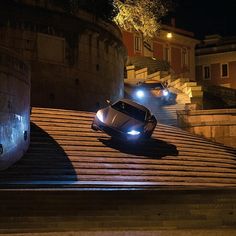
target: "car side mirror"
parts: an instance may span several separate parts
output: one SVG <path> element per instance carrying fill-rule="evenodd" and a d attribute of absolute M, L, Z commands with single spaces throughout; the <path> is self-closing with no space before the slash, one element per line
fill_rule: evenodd
<path fill-rule="evenodd" d="M 164 83 L 164 87 L 167 88 L 169 87 L 169 83 L 167 82 L 168 83 Z"/>
<path fill-rule="evenodd" d="M 154 123 L 156 122 L 156 119 L 154 115 L 152 115 L 148 120 L 149 122 Z"/>

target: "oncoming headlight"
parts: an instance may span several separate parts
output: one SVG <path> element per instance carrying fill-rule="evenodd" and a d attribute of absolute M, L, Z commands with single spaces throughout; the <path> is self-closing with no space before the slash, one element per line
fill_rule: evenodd
<path fill-rule="evenodd" d="M 140 132 L 136 130 L 132 130 L 128 132 L 126 132 L 130 135 L 139 135 L 140 133 Z"/>
<path fill-rule="evenodd" d="M 164 96 L 168 96 L 169 92 L 166 90 L 164 90 L 163 93 Z"/>
<path fill-rule="evenodd" d="M 136 91 L 136 96 L 139 98 L 143 98 L 144 96 L 144 91 L 140 90 Z"/>
<path fill-rule="evenodd" d="M 104 122 L 104 118 L 103 114 L 101 110 L 99 110 L 96 114 L 97 118 L 102 122 Z"/>

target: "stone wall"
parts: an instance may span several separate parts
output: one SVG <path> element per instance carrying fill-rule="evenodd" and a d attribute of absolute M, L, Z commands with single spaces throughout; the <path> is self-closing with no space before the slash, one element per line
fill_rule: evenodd
<path fill-rule="evenodd" d="M 216 109 L 214 110 L 194 110 L 178 111 L 177 114 L 178 123 L 179 127 L 196 134 L 213 140 L 217 142 L 221 143 L 227 146 L 236 147 L 236 109 Z"/>
<path fill-rule="evenodd" d="M 0 45 L 10 48 L 18 52 L 31 64 L 32 74 L 31 106 L 50 107 L 72 109 L 95 110 L 99 107 L 104 105 L 107 99 L 114 101 L 123 96 L 123 79 L 125 50 L 123 45 L 120 31 L 113 23 L 104 21 L 86 12 L 80 10 L 74 15 L 52 6 L 52 2 L 38 6 L 35 1 L 22 1 L 25 3 L 12 3 L 3 4 L 0 8 L 0 19 L 2 23 L 0 27 Z M 36 6 L 29 4 L 35 2 Z M 11 14 L 6 14 L 6 12 L 11 12 Z"/>
<path fill-rule="evenodd" d="M 8 167 L 22 157 L 29 145 L 30 134 L 30 73 L 28 65 L 17 55 L 11 51 L 10 51 L 5 48 L 0 47 L 0 170 Z"/>

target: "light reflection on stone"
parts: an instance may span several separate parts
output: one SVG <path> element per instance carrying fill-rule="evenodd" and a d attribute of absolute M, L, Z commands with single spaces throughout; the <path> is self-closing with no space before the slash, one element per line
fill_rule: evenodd
<path fill-rule="evenodd" d="M 26 133 L 24 132 L 30 133 L 30 82 L 29 69 L 26 70 L 28 67 L 15 53 L 8 50 L 0 47 L 0 116 L 0 170 L 7 168 L 21 158 L 27 149 L 29 145 L 29 134 L 26 139 Z M 18 63 L 22 63 L 25 65 L 22 67 L 15 67 L 11 62 Z"/>

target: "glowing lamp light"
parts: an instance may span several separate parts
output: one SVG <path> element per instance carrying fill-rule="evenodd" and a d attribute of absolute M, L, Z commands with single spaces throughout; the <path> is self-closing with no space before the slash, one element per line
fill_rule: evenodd
<path fill-rule="evenodd" d="M 168 32 L 166 36 L 167 36 L 168 39 L 171 39 L 173 36 L 171 32 Z"/>

